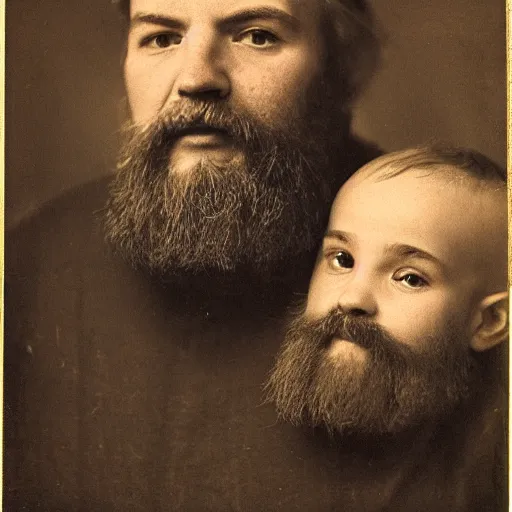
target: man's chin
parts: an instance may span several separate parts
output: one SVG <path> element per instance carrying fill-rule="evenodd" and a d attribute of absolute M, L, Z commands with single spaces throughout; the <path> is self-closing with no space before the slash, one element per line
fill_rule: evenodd
<path fill-rule="evenodd" d="M 365 367 L 368 360 L 368 350 L 364 348 L 360 345 L 349 340 L 334 337 L 326 350 L 326 358 L 330 360 L 331 363 L 340 366 L 342 366 L 349 362 L 352 365 L 360 365 L 361 369 Z"/>
<path fill-rule="evenodd" d="M 308 274 L 312 254 L 323 229 L 335 188 L 330 173 L 327 137 L 323 131 L 305 134 L 309 117 L 290 119 L 288 129 L 276 130 L 241 114 L 235 114 L 220 103 L 202 105 L 185 103 L 182 107 L 168 112 L 144 132 L 134 126 L 126 132 L 127 137 L 120 153 L 117 176 L 111 188 L 105 223 L 107 238 L 117 251 L 138 267 L 148 269 L 152 274 L 167 278 L 177 274 L 251 275 L 262 280 L 275 280 L 281 276 L 285 261 L 291 273 L 290 254 L 294 254 L 295 276 L 302 273 L 303 261 L 308 263 Z"/>

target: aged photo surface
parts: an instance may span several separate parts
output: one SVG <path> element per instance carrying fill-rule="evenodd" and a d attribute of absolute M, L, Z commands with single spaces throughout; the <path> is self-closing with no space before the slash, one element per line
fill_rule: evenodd
<path fill-rule="evenodd" d="M 18 0 L 6 4 L 5 168 L 4 509 L 24 511 L 403 511 L 502 511 L 508 508 L 507 453 L 508 300 L 506 274 L 506 4 L 504 0 L 401 1 L 383 0 Z"/>

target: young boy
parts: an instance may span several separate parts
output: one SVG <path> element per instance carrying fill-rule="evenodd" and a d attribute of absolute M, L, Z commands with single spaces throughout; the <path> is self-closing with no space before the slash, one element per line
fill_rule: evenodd
<path fill-rule="evenodd" d="M 332 207 L 330 220 L 313 274 L 305 307 L 292 323 L 267 387 L 280 415 L 291 422 L 323 427 L 347 443 L 355 460 L 365 451 L 360 449 L 371 440 L 386 446 L 381 475 L 388 482 L 378 496 L 403 494 L 390 510 L 401 510 L 406 503 L 410 510 L 495 510 L 497 493 L 495 482 L 503 423 L 501 413 L 505 405 L 497 365 L 499 344 L 508 337 L 507 249 L 507 193 L 505 172 L 479 153 L 458 149 L 428 147 L 392 153 L 379 158 L 362 167 L 340 190 Z M 361 492 L 362 510 L 372 510 L 375 503 L 369 497 L 371 486 L 365 489 L 365 476 L 359 474 L 353 493 Z M 400 461 L 397 466 L 384 464 L 384 460 Z"/>

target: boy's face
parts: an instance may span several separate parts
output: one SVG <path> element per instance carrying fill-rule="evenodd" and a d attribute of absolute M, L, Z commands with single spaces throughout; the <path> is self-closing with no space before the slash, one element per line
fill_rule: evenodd
<path fill-rule="evenodd" d="M 496 208 L 491 203 L 492 195 L 479 193 L 466 183 L 450 183 L 444 178 L 429 176 L 423 171 L 410 171 L 388 179 L 359 174 L 347 182 L 338 195 L 332 209 L 329 225 L 310 285 L 305 317 L 317 320 L 336 307 L 375 322 L 398 341 L 419 352 L 432 347 L 425 346 L 432 335 L 440 335 L 455 326 L 463 342 L 470 339 L 476 320 L 475 309 L 492 284 L 484 277 L 494 259 L 492 254 L 501 247 L 506 255 L 506 240 L 498 241 L 489 240 L 488 226 L 495 222 Z M 348 341 L 334 340 L 329 354 L 336 359 L 346 357 L 365 359 L 365 349 Z"/>
<path fill-rule="evenodd" d="M 413 170 L 384 180 L 380 171 L 372 175 L 370 166 L 353 176 L 340 191 L 332 208 L 330 221 L 312 278 L 304 312 L 296 317 L 290 327 L 269 382 L 269 392 L 281 416 L 296 423 L 306 422 L 342 432 L 347 430 L 368 434 L 395 433 L 438 419 L 454 410 L 479 384 L 481 365 L 474 351 L 490 348 L 490 333 L 506 329 L 506 314 L 489 306 L 491 300 L 502 296 L 506 281 L 506 190 L 482 188 L 480 183 L 440 169 L 439 174 Z"/>

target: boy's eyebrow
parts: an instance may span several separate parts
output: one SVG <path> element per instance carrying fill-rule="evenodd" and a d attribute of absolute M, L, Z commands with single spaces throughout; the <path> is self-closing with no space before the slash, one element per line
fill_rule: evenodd
<path fill-rule="evenodd" d="M 385 250 L 386 253 L 391 253 L 398 256 L 405 257 L 423 259 L 431 262 L 439 266 L 439 267 L 443 267 L 442 262 L 437 258 L 428 252 L 413 246 L 405 244 L 397 243 L 386 245 Z"/>
<path fill-rule="evenodd" d="M 410 245 L 401 243 L 393 243 L 387 245 L 385 248 L 385 253 L 391 254 L 395 256 L 404 257 L 423 259 L 431 262 L 440 267 L 444 267 L 443 263 L 438 258 L 426 251 Z M 349 243 L 353 240 L 353 236 L 346 232 L 339 230 L 329 230 L 324 236 L 324 238 L 333 238 L 345 243 Z"/>
<path fill-rule="evenodd" d="M 231 14 L 220 20 L 217 24 L 221 30 L 225 30 L 234 25 L 238 25 L 260 19 L 271 20 L 275 20 L 280 22 L 292 30 L 296 30 L 300 25 L 299 19 L 287 12 L 277 8 L 269 6 L 256 7 L 245 9 Z M 178 29 L 184 28 L 184 23 L 169 15 L 138 12 L 130 19 L 130 30 L 141 24 L 151 24 L 164 26 L 169 28 Z"/>

